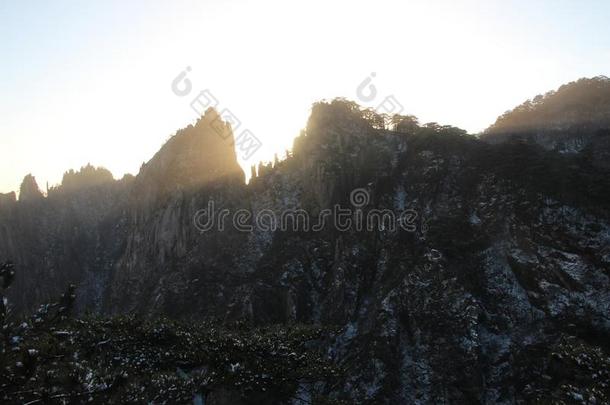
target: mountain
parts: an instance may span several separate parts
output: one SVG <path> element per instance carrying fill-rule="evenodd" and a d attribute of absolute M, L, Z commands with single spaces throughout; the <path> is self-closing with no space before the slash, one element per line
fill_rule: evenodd
<path fill-rule="evenodd" d="M 299 393 L 314 391 L 346 403 L 524 403 L 551 398 L 564 401 L 608 401 L 610 310 L 610 177 L 606 167 L 591 159 L 585 147 L 577 153 L 558 153 L 557 148 L 524 139 L 512 141 L 513 134 L 537 137 L 535 128 L 554 128 L 547 133 L 570 134 L 579 126 L 594 138 L 605 124 L 593 125 L 574 119 L 559 128 L 564 106 L 537 122 L 526 128 L 510 125 L 502 118 L 481 140 L 455 127 L 415 124 L 411 117 L 394 117 L 393 123 L 410 121 L 410 125 L 386 124 L 386 118 L 347 100 L 315 103 L 305 131 L 295 139 L 292 153 L 283 161 L 260 166 L 248 185 L 237 163 L 230 129 L 212 109 L 194 125 L 177 132 L 133 179 L 109 180 L 103 170 L 88 168 L 70 174 L 46 197 L 0 202 L 0 260 L 12 259 L 19 270 L 9 299 L 21 310 L 28 310 L 60 293 L 69 282 L 76 285 L 76 311 L 107 315 L 133 314 L 151 319 L 164 315 L 175 319 L 237 321 L 257 326 L 306 324 L 329 327 L 339 331 L 317 344 L 331 362 L 347 372 L 339 381 L 299 385 Z M 595 104 L 596 118 L 610 114 L 609 104 Z M 236 386 L 235 393 L 246 404 L 250 395 Z"/>
<path fill-rule="evenodd" d="M 592 78 L 585 78 L 564 85 L 555 91 L 551 91 L 543 95 L 539 95 L 500 116 L 495 123 L 484 132 L 482 139 L 494 143 L 518 139 L 534 142 L 547 149 L 565 153 L 577 153 L 582 152 L 588 155 L 595 165 L 608 169 L 610 158 L 610 90 L 610 80 L 605 75 Z"/>

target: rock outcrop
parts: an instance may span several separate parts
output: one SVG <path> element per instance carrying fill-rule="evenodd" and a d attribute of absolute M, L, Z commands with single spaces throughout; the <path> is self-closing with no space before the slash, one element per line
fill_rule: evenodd
<path fill-rule="evenodd" d="M 563 153 L 577 153 L 590 149 L 597 150 L 600 143 L 608 145 L 610 133 L 610 79 L 604 76 L 600 76 L 589 79 L 582 79 L 562 86 L 556 91 L 552 91 L 529 100 L 512 110 L 499 117 L 495 124 L 488 128 L 481 137 L 492 144 L 516 139 L 525 140 L 537 143 L 546 149 L 553 150 Z M 598 163 L 606 164 L 599 159 Z"/>
<path fill-rule="evenodd" d="M 8 206 L 13 205 L 16 201 L 17 200 L 15 192 L 10 192 L 12 193 L 0 193 L 0 206 Z"/>
<path fill-rule="evenodd" d="M 141 170 L 135 179 L 100 183 L 79 193 L 52 192 L 35 214 L 24 205 L 10 212 L 0 207 L 0 259 L 10 258 L 21 268 L 16 283 L 30 295 L 12 297 L 24 309 L 58 293 L 70 281 L 77 284 L 78 309 L 112 314 L 130 312 L 150 316 L 163 314 L 181 318 L 241 319 L 254 324 L 307 323 L 338 326 L 342 331 L 321 347 L 335 363 L 348 370 L 348 378 L 324 389 L 330 398 L 373 403 L 512 403 L 550 398 L 608 398 L 608 371 L 603 360 L 610 332 L 610 204 L 608 171 L 576 155 L 555 153 L 530 143 L 485 143 L 455 128 L 430 125 L 410 129 L 408 134 L 386 128 L 352 103 L 339 100 L 315 105 L 305 131 L 296 140 L 291 157 L 262 169 L 246 186 L 233 149 L 230 130 L 211 109 L 198 123 L 178 132 Z M 324 209 L 351 209 L 352 226 L 342 229 L 334 216 L 318 229 L 261 226 L 255 219 L 304 210 L 314 226 Z M 377 221 L 371 229 L 354 225 L 360 218 L 383 211 L 398 216 L 410 212 L 408 228 Z M 207 220 L 213 211 L 222 222 L 203 230 L 200 215 Z M 242 209 L 250 214 L 237 226 L 233 215 Z M 562 369 L 580 373 L 579 379 L 570 379 Z M 364 197 L 355 204 L 352 191 L 357 190 Z"/>
<path fill-rule="evenodd" d="M 20 187 L 19 200 L 22 201 L 35 201 L 43 199 L 43 194 L 39 188 L 34 176 L 29 174 L 24 177 Z"/>

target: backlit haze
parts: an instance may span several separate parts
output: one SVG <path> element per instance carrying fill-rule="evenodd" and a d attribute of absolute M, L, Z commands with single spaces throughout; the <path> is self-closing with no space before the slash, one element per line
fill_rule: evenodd
<path fill-rule="evenodd" d="M 5 1 L 0 4 L 0 192 L 17 191 L 24 175 L 32 172 L 41 188 L 61 182 L 63 172 L 89 164 L 109 168 L 117 179 L 126 173 L 137 173 L 141 164 L 151 158 L 169 136 L 198 118 L 189 104 L 199 91 L 209 89 L 219 101 L 219 109 L 228 108 L 262 142 L 263 147 L 242 165 L 246 168 L 260 160 L 271 160 L 276 152 L 281 158 L 305 124 L 312 102 L 342 96 L 373 108 L 391 94 L 405 107 L 403 113 L 417 115 L 420 121 L 456 125 L 476 134 L 495 121 L 498 115 L 531 97 L 578 78 L 606 74 L 610 65 L 610 4 L 606 1 L 317 1 L 133 1 Z M 193 90 L 189 96 L 179 97 L 171 89 L 172 80 L 188 67 Z M 357 87 L 371 75 L 378 96 L 369 102 L 357 98 Z"/>

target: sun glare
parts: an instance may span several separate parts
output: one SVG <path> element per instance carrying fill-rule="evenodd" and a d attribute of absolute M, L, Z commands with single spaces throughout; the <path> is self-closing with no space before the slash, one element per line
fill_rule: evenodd
<path fill-rule="evenodd" d="M 142 162 L 149 160 L 170 135 L 198 118 L 190 105 L 193 94 L 208 89 L 240 122 L 238 130 L 249 129 L 263 144 L 255 155 L 239 160 L 248 174 L 250 165 L 283 156 L 305 124 L 312 102 L 341 96 L 376 109 L 386 97 L 393 96 L 405 113 L 417 115 L 422 122 L 432 121 L 459 126 L 475 134 L 493 123 L 497 116 L 527 98 L 580 76 L 595 76 L 610 60 L 608 53 L 596 52 L 587 57 L 587 67 L 576 64 L 571 58 L 571 44 L 541 47 L 538 38 L 562 38 L 557 26 L 544 21 L 562 21 L 563 13 L 573 13 L 569 24 L 593 24 L 567 6 L 545 15 L 535 7 L 527 12 L 500 2 L 464 2 L 384 1 L 373 3 L 356 1 L 316 2 L 181 2 L 170 5 L 161 3 L 141 10 L 138 5 L 82 6 L 79 15 L 55 13 L 55 20 L 46 20 L 24 5 L 22 12 L 39 30 L 26 36 L 5 36 L 0 41 L 5 53 L 17 62 L 30 58 L 45 58 L 45 67 L 29 63 L 4 66 L 3 119 L 0 124 L 4 145 L 12 145 L 10 155 L 2 163 L 0 191 L 16 190 L 22 177 L 31 171 L 43 183 L 58 184 L 64 171 L 90 163 L 109 168 L 116 177 L 137 172 Z M 190 97 L 177 97 L 171 90 L 171 81 L 188 66 L 193 89 Z M 377 97 L 369 100 L 358 96 L 358 86 L 372 74 Z M 37 155 L 35 162 L 25 156 Z"/>

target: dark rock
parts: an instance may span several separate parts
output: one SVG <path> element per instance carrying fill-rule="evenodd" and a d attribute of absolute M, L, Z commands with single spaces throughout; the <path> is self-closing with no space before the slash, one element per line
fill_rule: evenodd
<path fill-rule="evenodd" d="M 563 353 L 598 353 L 592 368 L 606 368 L 601 353 L 609 334 L 610 202 L 608 173 L 579 154 L 550 152 L 531 142 L 485 143 L 456 128 L 432 124 L 410 129 L 408 134 L 385 128 L 383 118 L 361 111 L 352 103 L 339 100 L 315 105 L 305 131 L 296 140 L 291 157 L 260 168 L 248 186 L 235 159 L 229 127 L 221 123 L 220 136 L 211 125 L 218 117 L 211 111 L 195 125 L 178 132 L 132 180 L 112 181 L 74 193 L 53 192 L 35 211 L 23 206 L 13 215 L 0 216 L 0 258 L 12 258 L 23 271 L 14 283 L 29 292 L 11 296 L 19 309 L 30 308 L 62 290 L 69 281 L 76 285 L 76 310 L 112 314 L 132 312 L 151 317 L 163 314 L 176 318 L 242 320 L 250 324 L 305 323 L 335 325 L 341 331 L 319 347 L 349 372 L 349 377 L 324 388 L 332 399 L 354 402 L 389 403 L 512 403 L 538 399 L 548 392 L 565 399 L 572 392 L 608 397 L 585 371 L 565 389 L 565 378 L 551 360 L 555 347 Z M 198 230 L 193 218 L 213 200 L 217 210 L 249 210 L 253 217 L 265 209 L 278 215 L 290 209 L 306 209 L 313 221 L 322 210 L 334 207 L 353 208 L 349 196 L 354 189 L 366 190 L 368 201 L 361 207 L 364 213 L 385 209 L 397 214 L 409 209 L 416 213 L 413 229 L 337 229 L 331 221 L 319 232 L 296 229 L 238 231 L 228 219 L 225 229 Z M 577 360 L 568 360 L 572 371 Z"/>

